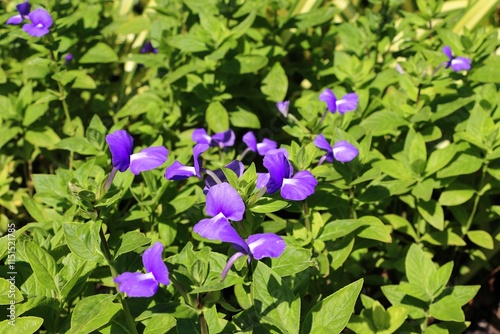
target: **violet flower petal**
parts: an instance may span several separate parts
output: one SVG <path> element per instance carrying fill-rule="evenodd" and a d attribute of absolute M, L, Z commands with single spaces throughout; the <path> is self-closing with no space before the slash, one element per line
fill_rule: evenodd
<path fill-rule="evenodd" d="M 16 5 L 16 8 L 19 13 L 21 16 L 25 16 L 29 15 L 31 7 L 28 0 L 26 0 L 26 1 L 20 4 Z"/>
<path fill-rule="evenodd" d="M 228 242 L 232 244 L 239 250 L 249 254 L 249 250 L 247 245 L 245 241 L 240 237 L 236 230 L 232 227 L 230 223 L 222 213 L 221 213 L 210 219 L 203 219 L 193 227 L 193 231 L 203 237 L 207 239 L 214 240 L 218 240 L 224 242 Z"/>
<path fill-rule="evenodd" d="M 38 8 L 28 14 L 29 19 L 31 20 L 31 24 L 28 23 L 23 26 L 23 30 L 32 36 L 37 37 L 41 37 L 49 33 L 49 28 L 53 25 L 53 20 L 50 14 L 46 10 L 41 8 Z"/>
<path fill-rule="evenodd" d="M 209 146 L 210 145 L 204 144 L 198 144 L 194 146 L 193 151 L 194 168 L 195 170 L 196 176 L 201 179 L 201 167 L 202 161 L 201 154 L 208 150 Z"/>
<path fill-rule="evenodd" d="M 169 275 L 168 269 L 162 259 L 163 246 L 161 242 L 156 242 L 153 246 L 149 248 L 143 253 L 142 260 L 145 268 L 147 272 L 152 273 L 156 281 L 165 285 L 170 284 Z"/>
<path fill-rule="evenodd" d="M 172 165 L 167 168 L 165 174 L 165 178 L 168 180 L 174 180 L 176 181 L 183 180 L 192 176 L 196 176 L 196 172 L 194 167 L 186 166 L 182 164 L 178 161 L 176 159 Z"/>
<path fill-rule="evenodd" d="M 452 52 L 450 46 L 444 46 L 442 50 L 443 52 L 449 59 L 451 61 L 453 57 Z"/>
<path fill-rule="evenodd" d="M 353 145 L 346 141 L 343 140 L 336 143 L 333 148 L 333 155 L 335 159 L 341 162 L 348 162 L 354 159 L 359 153 L 358 149 Z"/>
<path fill-rule="evenodd" d="M 119 283 L 118 290 L 125 293 L 130 297 L 151 297 L 157 292 L 158 288 L 158 283 L 155 279 L 152 273 L 143 274 L 138 272 L 126 272 L 114 278 L 114 282 Z"/>
<path fill-rule="evenodd" d="M 137 176 L 140 172 L 154 169 L 162 165 L 167 159 L 168 154 L 168 150 L 162 146 L 156 146 L 143 149 L 138 153 L 132 154 L 130 157 L 130 171 Z"/>
<path fill-rule="evenodd" d="M 226 147 L 230 147 L 234 145 L 235 139 L 235 135 L 232 129 L 229 129 L 229 130 L 217 133 L 216 134 L 212 136 L 212 141 L 211 146 L 218 146 L 222 148 Z"/>
<path fill-rule="evenodd" d="M 199 129 L 195 129 L 192 134 L 192 140 L 199 144 L 211 144 L 212 138 L 207 134 L 206 130 L 202 128 L 197 128 Z"/>
<path fill-rule="evenodd" d="M 280 189 L 282 185 L 285 178 L 289 178 L 293 174 L 293 170 L 290 163 L 283 153 L 280 152 L 276 154 L 268 154 L 264 157 L 263 161 L 263 165 L 269 170 L 270 178 L 267 184 L 267 191 L 270 195 Z"/>
<path fill-rule="evenodd" d="M 341 99 L 336 102 L 336 106 L 338 111 L 340 114 L 344 114 L 346 112 L 355 110 L 357 107 L 358 101 L 358 97 L 356 93 L 348 93 Z"/>
<path fill-rule="evenodd" d="M 332 151 L 332 148 L 330 144 L 326 139 L 323 134 L 320 134 L 315 138 L 314 143 L 316 146 L 317 147 L 328 152 Z"/>
<path fill-rule="evenodd" d="M 6 21 L 6 24 L 18 25 L 18 24 L 22 23 L 23 19 L 24 18 L 20 15 L 16 15 L 11 17 Z"/>
<path fill-rule="evenodd" d="M 257 144 L 256 146 L 258 154 L 262 156 L 266 155 L 270 150 L 273 150 L 277 148 L 277 144 L 275 141 L 265 138 L 264 138 L 262 142 Z"/>
<path fill-rule="evenodd" d="M 207 214 L 213 217 L 221 213 L 228 219 L 236 221 L 239 221 L 243 219 L 243 215 L 245 211 L 245 206 L 241 197 L 235 189 L 233 189 L 229 183 L 221 183 L 210 188 L 207 195 L 206 204 L 206 210 Z"/>
<path fill-rule="evenodd" d="M 314 193 L 314 189 L 318 182 L 310 172 L 306 170 L 297 172 L 292 178 L 287 178 L 283 180 L 283 184 L 280 192 L 281 196 L 285 199 L 297 201 L 306 199 L 306 198 Z"/>
<path fill-rule="evenodd" d="M 290 101 L 284 101 L 282 102 L 278 102 L 277 101 L 276 106 L 279 111 L 285 118 L 288 116 L 289 108 Z"/>
<path fill-rule="evenodd" d="M 319 99 L 327 104 L 328 109 L 331 113 L 335 113 L 337 108 L 337 103 L 336 105 L 337 100 L 335 94 L 330 89 L 326 88 L 319 96 Z"/>
<path fill-rule="evenodd" d="M 113 133 L 106 136 L 106 142 L 108 143 L 112 156 L 112 162 L 113 166 L 121 172 L 123 172 L 127 170 L 130 164 L 130 157 L 133 152 L 133 138 L 127 131 L 123 130 L 118 130 Z"/>
<path fill-rule="evenodd" d="M 470 70 L 471 66 L 471 61 L 469 58 L 463 57 L 455 57 L 455 58 L 451 60 L 451 67 L 453 71 Z"/>
<path fill-rule="evenodd" d="M 256 188 L 261 189 L 266 186 L 269 181 L 270 177 L 270 174 L 268 173 L 257 173 L 256 186 Z"/>
<path fill-rule="evenodd" d="M 264 233 L 251 235 L 247 238 L 247 243 L 253 258 L 257 260 L 267 257 L 275 258 L 280 256 L 286 248 L 286 244 L 281 236 L 271 233 Z"/>
<path fill-rule="evenodd" d="M 246 133 L 242 138 L 243 141 L 251 151 L 256 152 L 257 152 L 257 140 L 253 132 L 251 131 L 250 131 Z"/>

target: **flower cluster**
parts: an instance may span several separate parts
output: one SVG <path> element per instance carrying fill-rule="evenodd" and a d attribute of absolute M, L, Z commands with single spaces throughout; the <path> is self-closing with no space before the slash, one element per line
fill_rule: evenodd
<path fill-rule="evenodd" d="M 222 150 L 235 144 L 235 133 L 230 129 L 210 136 L 205 129 L 200 128 L 193 131 L 192 138 L 196 143 L 193 149 L 193 166 L 185 165 L 176 160 L 165 170 L 166 180 L 181 180 L 194 176 L 201 178 L 205 174 L 206 213 L 210 218 L 202 219 L 193 228 L 193 232 L 206 239 L 230 243 L 237 252 L 231 256 L 221 274 L 222 280 L 226 277 L 231 267 L 238 258 L 248 255 L 248 261 L 269 257 L 274 258 L 279 257 L 285 250 L 286 244 L 282 237 L 273 233 L 256 233 L 243 238 L 233 224 L 243 220 L 246 207 L 242 198 L 234 188 L 229 184 L 225 174 L 221 169 L 213 171 L 203 168 L 202 154 L 212 147 Z M 254 133 L 250 131 L 241 138 L 248 148 L 239 156 L 241 160 L 246 153 L 251 151 L 263 156 L 263 166 L 267 169 L 267 173 L 257 173 L 256 196 L 261 196 L 265 193 L 272 194 L 279 192 L 282 198 L 294 201 L 301 201 L 314 194 L 318 182 L 311 172 L 307 170 L 295 171 L 286 149 L 278 148 L 277 142 L 264 138 L 259 143 Z M 133 138 L 124 130 L 119 130 L 105 137 L 112 155 L 113 170 L 106 184 L 108 189 L 116 171 L 124 172 L 128 169 L 135 174 L 159 167 L 167 160 L 168 150 L 162 146 L 146 148 L 137 153 L 133 153 Z M 130 297 L 150 297 L 156 292 L 160 283 L 165 285 L 169 284 L 168 271 L 161 258 L 163 246 L 158 242 L 143 253 L 143 262 L 147 273 L 127 272 L 115 278 L 119 291 L 127 293 Z M 339 141 L 332 147 L 321 133 L 314 141 L 317 147 L 327 152 L 318 162 L 330 161 L 350 162 L 359 154 L 357 148 L 346 141 Z M 341 114 L 356 109 L 358 99 L 356 93 L 350 93 L 338 101 L 331 90 L 327 89 L 320 95 L 320 99 L 325 102 L 332 113 L 337 111 Z M 239 177 L 243 176 L 244 166 L 240 160 L 235 160 L 224 166 L 232 171 Z M 279 105 L 284 115 L 288 116 L 289 100 Z"/>
<path fill-rule="evenodd" d="M 6 24 L 11 24 L 16 25 L 20 24 L 25 20 L 29 20 L 31 23 L 25 23 L 22 28 L 25 32 L 34 37 L 42 37 L 50 32 L 49 28 L 53 25 L 53 20 L 50 14 L 46 10 L 42 8 L 38 8 L 30 12 L 31 6 L 27 0 L 25 2 L 17 5 L 16 8 L 19 14 L 11 17 L 6 22 Z"/>

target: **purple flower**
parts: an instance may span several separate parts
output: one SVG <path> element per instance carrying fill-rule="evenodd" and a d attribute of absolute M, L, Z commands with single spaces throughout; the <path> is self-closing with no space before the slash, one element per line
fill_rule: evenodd
<path fill-rule="evenodd" d="M 219 169 L 212 172 L 219 179 L 215 181 L 214 177 L 209 174 L 208 173 L 205 182 L 204 193 L 207 193 L 209 189 L 219 183 L 225 182 L 229 182 L 228 181 L 224 173 L 221 169 Z M 233 161 L 226 165 L 225 168 L 231 169 L 238 177 L 239 179 L 243 174 L 244 170 L 244 166 L 242 162 L 238 160 L 233 160 Z"/>
<path fill-rule="evenodd" d="M 127 171 L 128 167 L 133 174 L 137 175 L 142 171 L 151 170 L 160 166 L 167 160 L 168 150 L 162 146 L 150 147 L 144 149 L 138 153 L 133 154 L 133 138 L 126 130 L 119 130 L 106 136 L 106 142 L 108 143 L 112 156 L 112 161 L 113 167 L 121 172 Z"/>
<path fill-rule="evenodd" d="M 64 60 L 67 62 L 71 62 L 69 61 L 73 60 L 74 57 L 73 54 L 69 53 L 64 57 Z"/>
<path fill-rule="evenodd" d="M 212 240 L 219 240 L 223 242 L 229 242 L 238 252 L 231 257 L 222 272 L 221 277 L 224 278 L 232 265 L 238 258 L 245 255 L 249 255 L 249 260 L 252 258 L 259 260 L 265 257 L 279 257 L 284 251 L 286 244 L 280 236 L 271 233 L 255 234 L 248 237 L 247 242 L 242 238 L 232 226 L 229 220 L 233 220 L 238 221 L 242 219 L 245 209 L 243 201 L 239 194 L 227 183 L 222 183 L 211 187 L 207 195 L 206 208 L 207 214 L 214 218 L 208 219 L 203 219 L 193 227 L 194 232 L 205 238 Z"/>
<path fill-rule="evenodd" d="M 158 49 L 153 47 L 151 42 L 149 41 L 144 44 L 144 45 L 141 49 L 140 53 L 144 54 L 151 53 L 158 53 Z"/>
<path fill-rule="evenodd" d="M 207 135 L 206 129 L 200 128 L 194 130 L 192 136 L 192 140 L 199 144 L 207 144 L 213 147 L 217 147 L 221 148 L 233 146 L 234 145 L 235 137 L 233 130 L 229 129 L 229 130 L 217 133 L 212 136 Z"/>
<path fill-rule="evenodd" d="M 258 152 L 259 155 L 264 156 L 269 150 L 276 149 L 278 144 L 274 141 L 266 138 L 265 137 L 261 143 L 257 143 L 257 139 L 252 131 L 248 131 L 243 137 L 243 141 L 248 147 L 248 149 L 254 152 Z"/>
<path fill-rule="evenodd" d="M 346 112 L 355 110 L 357 106 L 358 102 L 358 97 L 356 93 L 349 93 L 345 95 L 342 99 L 338 100 L 335 95 L 330 89 L 326 88 L 319 96 L 319 99 L 327 104 L 327 108 L 331 113 L 335 113 L 337 110 L 340 114 L 344 114 Z"/>
<path fill-rule="evenodd" d="M 118 290 L 125 293 L 130 297 L 151 297 L 157 292 L 159 283 L 166 285 L 170 284 L 168 269 L 162 259 L 163 246 L 160 242 L 156 242 L 154 245 L 145 251 L 142 257 L 143 264 L 147 273 L 145 274 L 137 272 L 125 272 L 115 278 L 113 282 L 119 283 Z"/>
<path fill-rule="evenodd" d="M 193 153 L 194 167 L 182 165 L 177 159 L 171 166 L 167 168 L 165 174 L 165 178 L 169 180 L 182 180 L 194 176 L 201 178 L 201 166 L 202 160 L 201 156 L 210 146 L 206 144 L 196 144 L 193 149 Z"/>
<path fill-rule="evenodd" d="M 28 15 L 30 12 L 31 5 L 29 4 L 28 0 L 24 1 L 26 2 L 16 5 L 16 8 L 19 14 L 20 15 L 17 15 L 13 16 L 6 21 L 6 24 L 12 24 L 16 25 L 21 24 L 23 20 L 28 18 Z"/>
<path fill-rule="evenodd" d="M 314 193 L 315 186 L 317 185 L 317 181 L 311 173 L 306 170 L 300 171 L 294 174 L 293 167 L 284 153 L 280 151 L 273 153 L 268 153 L 263 160 L 263 165 L 269 170 L 269 180 L 266 185 L 267 189 L 267 193 L 272 194 L 279 190 L 281 195 L 285 199 L 297 201 L 303 200 Z"/>
<path fill-rule="evenodd" d="M 469 70 L 471 67 L 471 61 L 469 58 L 463 57 L 453 57 L 453 55 L 450 47 L 448 46 L 444 46 L 443 49 L 443 53 L 448 57 L 449 61 L 445 63 L 444 63 L 446 68 L 447 68 L 451 67 L 453 71 L 457 72 L 463 70 Z"/>
<path fill-rule="evenodd" d="M 31 23 L 27 23 L 23 25 L 23 30 L 33 37 L 41 37 L 49 33 L 49 28 L 53 25 L 53 20 L 50 14 L 46 10 L 41 8 L 38 8 L 28 14 L 28 17 L 31 21 Z"/>
<path fill-rule="evenodd" d="M 277 102 L 276 105 L 277 108 L 280 112 L 285 118 L 288 116 L 289 108 L 290 101 L 284 101 L 282 102 Z"/>
<path fill-rule="evenodd" d="M 314 142 L 317 147 L 328 152 L 320 160 L 319 165 L 325 160 L 333 163 L 334 159 L 341 162 L 348 162 L 354 159 L 359 153 L 358 149 L 353 145 L 348 142 L 343 140 L 336 143 L 332 148 L 330 144 L 322 134 L 319 134 L 314 141 Z"/>

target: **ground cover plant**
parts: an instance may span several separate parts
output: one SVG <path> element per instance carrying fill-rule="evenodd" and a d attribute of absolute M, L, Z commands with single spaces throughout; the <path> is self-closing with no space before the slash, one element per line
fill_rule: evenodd
<path fill-rule="evenodd" d="M 385 0 L 355 1 L 270 0 L 260 1 L 226 0 L 72 1 L 1 1 L 0 6 L 0 211 L 1 304 L 5 315 L 0 321 L 1 333 L 457 333 L 493 325 L 499 301 L 500 231 L 500 74 L 498 1 L 423 1 Z"/>

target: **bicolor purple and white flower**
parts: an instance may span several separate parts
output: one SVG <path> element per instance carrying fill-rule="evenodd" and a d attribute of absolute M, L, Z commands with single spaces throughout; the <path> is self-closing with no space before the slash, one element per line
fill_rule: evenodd
<path fill-rule="evenodd" d="M 153 246 L 147 249 L 142 256 L 142 260 L 146 273 L 134 272 L 126 272 L 119 275 L 113 281 L 118 284 L 118 291 L 125 293 L 130 297 L 152 297 L 157 291 L 160 283 L 164 285 L 170 284 L 168 269 L 162 259 L 163 246 L 161 242 L 156 242 Z"/>
<path fill-rule="evenodd" d="M 221 148 L 230 147 L 234 145 L 235 139 L 235 135 L 232 129 L 214 134 L 213 136 L 208 135 L 205 129 L 199 128 L 194 130 L 192 136 L 192 140 L 199 144 L 207 144 L 213 147 L 217 147 Z"/>
<path fill-rule="evenodd" d="M 450 47 L 448 46 L 444 46 L 443 49 L 443 53 L 447 56 L 449 60 L 443 64 L 446 68 L 447 68 L 451 67 L 453 71 L 457 72 L 460 71 L 465 70 L 469 70 L 471 67 L 471 59 L 464 57 L 453 57 L 452 51 Z"/>
<path fill-rule="evenodd" d="M 230 220 L 237 221 L 242 220 L 245 210 L 245 206 L 242 199 L 236 190 L 231 187 L 228 183 L 221 183 L 215 185 L 209 189 L 207 196 L 206 207 L 206 211 L 212 218 L 202 220 L 194 226 L 194 232 L 207 239 L 231 243 L 238 252 L 229 259 L 220 277 L 224 279 L 232 265 L 237 259 L 245 255 L 249 255 L 249 262 L 252 258 L 258 260 L 267 257 L 279 257 L 283 252 L 286 246 L 285 242 L 280 236 L 270 233 L 255 234 L 248 237 L 246 242 L 231 225 Z"/>
<path fill-rule="evenodd" d="M 241 154 L 241 158 L 249 151 L 255 152 L 262 156 L 263 156 L 269 151 L 277 148 L 277 144 L 275 141 L 265 138 L 264 138 L 262 142 L 258 143 L 256 138 L 253 132 L 249 131 L 243 136 L 242 141 L 246 144 L 248 148 Z"/>
<path fill-rule="evenodd" d="M 188 178 L 192 176 L 196 176 L 201 179 L 202 168 L 201 167 L 202 161 L 201 154 L 208 150 L 209 145 L 205 144 L 196 144 L 193 149 L 193 156 L 194 166 L 187 166 L 182 164 L 177 160 L 170 166 L 166 169 L 165 176 L 166 180 L 182 180 Z"/>
<path fill-rule="evenodd" d="M 288 155 L 282 152 L 282 148 L 278 150 L 271 151 L 263 158 L 263 164 L 268 170 L 269 176 L 262 174 L 257 176 L 257 186 L 262 186 L 268 177 L 267 183 L 265 185 L 267 189 L 267 193 L 272 194 L 280 190 L 281 196 L 285 199 L 297 201 L 303 200 L 312 195 L 318 182 L 315 178 L 309 171 L 305 170 L 294 173 L 293 167 L 288 159 Z"/>
<path fill-rule="evenodd" d="M 31 6 L 28 1 L 29 0 L 26 0 L 26 1 L 20 4 L 16 5 L 16 8 L 19 14 L 11 17 L 6 21 L 6 24 L 19 25 L 24 19 L 28 19 L 28 16 L 30 12 Z"/>
<path fill-rule="evenodd" d="M 23 30 L 33 37 L 42 37 L 50 32 L 49 28 L 53 25 L 53 20 L 50 14 L 46 10 L 41 8 L 38 8 L 28 14 L 28 17 L 31 23 L 27 23 L 23 25 Z"/>
<path fill-rule="evenodd" d="M 279 111 L 285 118 L 288 116 L 289 110 L 290 101 L 286 100 L 287 101 L 278 102 L 277 101 L 276 106 Z"/>
<path fill-rule="evenodd" d="M 319 161 L 318 165 L 321 165 L 325 160 L 329 162 L 333 162 L 335 160 L 342 162 L 347 162 L 351 161 L 358 156 L 359 152 L 355 146 L 344 140 L 339 141 L 332 147 L 330 144 L 322 134 L 319 134 L 314 141 L 314 144 L 319 148 L 327 152 Z"/>
<path fill-rule="evenodd" d="M 341 114 L 351 111 L 355 110 L 357 108 L 358 100 L 358 96 L 355 92 L 344 95 L 341 99 L 338 100 L 335 95 L 330 89 L 326 88 L 319 96 L 319 99 L 327 104 L 327 108 L 331 113 L 335 113 L 337 110 Z"/>

